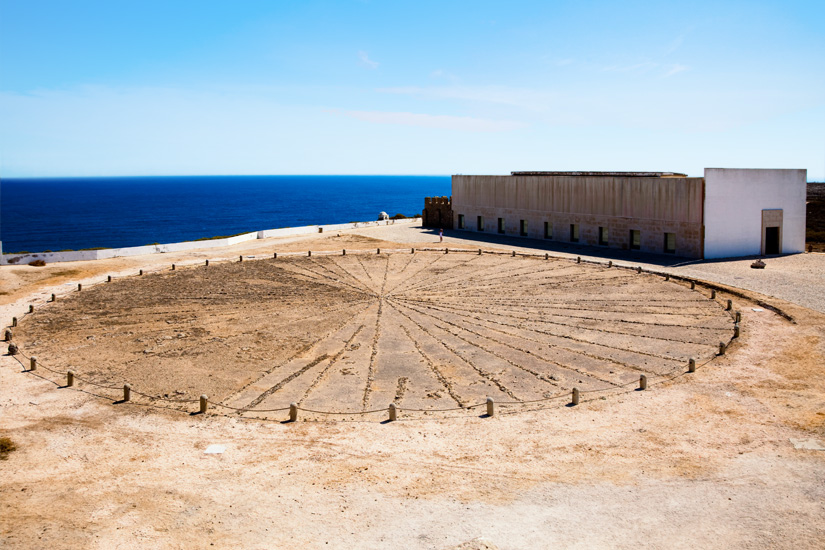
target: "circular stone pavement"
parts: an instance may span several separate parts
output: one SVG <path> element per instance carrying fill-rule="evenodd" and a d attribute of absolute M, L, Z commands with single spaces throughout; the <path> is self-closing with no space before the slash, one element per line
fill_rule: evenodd
<path fill-rule="evenodd" d="M 58 372 L 74 369 L 79 379 L 116 387 L 128 381 L 137 392 L 184 401 L 208 393 L 211 402 L 241 409 L 267 410 L 283 408 L 294 402 L 304 409 L 353 413 L 395 405 L 402 409 L 445 409 L 482 403 L 488 395 L 498 402 L 538 400 L 579 390 L 607 390 L 638 382 L 640 373 L 653 377 L 684 369 L 689 358 L 703 359 L 713 356 L 720 341 L 730 340 L 734 322 L 718 303 L 682 285 L 636 271 L 555 259 L 462 253 L 349 254 L 321 255 L 214 264 L 121 279 L 75 293 L 26 317 L 14 335 L 22 350 Z"/>

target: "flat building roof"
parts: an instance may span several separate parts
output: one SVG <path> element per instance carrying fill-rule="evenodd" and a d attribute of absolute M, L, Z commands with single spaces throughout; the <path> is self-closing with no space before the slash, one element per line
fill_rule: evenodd
<path fill-rule="evenodd" d="M 511 176 L 557 176 L 580 177 L 641 177 L 664 178 L 683 178 L 688 176 L 682 173 L 668 172 L 649 172 L 627 171 L 512 171 Z"/>

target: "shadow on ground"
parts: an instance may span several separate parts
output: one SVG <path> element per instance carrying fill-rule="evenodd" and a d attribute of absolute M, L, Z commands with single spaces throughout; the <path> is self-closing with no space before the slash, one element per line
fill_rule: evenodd
<path fill-rule="evenodd" d="M 480 244 L 489 244 L 530 249 L 600 258 L 608 260 L 631 262 L 638 262 L 665 267 L 696 266 L 704 264 L 713 264 L 734 261 L 751 260 L 789 256 L 785 254 L 766 256 L 756 255 L 727 258 L 707 259 L 693 259 L 663 254 L 621 250 L 599 246 L 570 243 L 551 240 L 544 240 L 469 231 L 453 230 L 444 230 L 444 236 L 465 241 L 471 241 Z M 439 229 L 423 228 L 424 232 L 437 236 Z"/>

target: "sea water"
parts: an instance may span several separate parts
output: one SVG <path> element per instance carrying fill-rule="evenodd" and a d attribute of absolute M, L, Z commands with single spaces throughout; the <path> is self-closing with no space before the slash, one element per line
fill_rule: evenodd
<path fill-rule="evenodd" d="M 446 196 L 450 194 L 450 176 L 188 176 L 184 177 L 121 177 L 0 179 L 0 236 L 4 252 L 37 252 L 101 247 L 114 248 L 176 242 L 277 228 L 376 220 L 380 212 L 410 216 L 422 213 L 425 196 Z"/>

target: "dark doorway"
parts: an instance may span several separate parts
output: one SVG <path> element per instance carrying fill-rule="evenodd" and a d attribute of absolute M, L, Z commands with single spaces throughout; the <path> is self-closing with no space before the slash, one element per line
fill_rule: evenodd
<path fill-rule="evenodd" d="M 765 254 L 767 255 L 780 254 L 780 234 L 779 227 L 765 227 Z"/>

